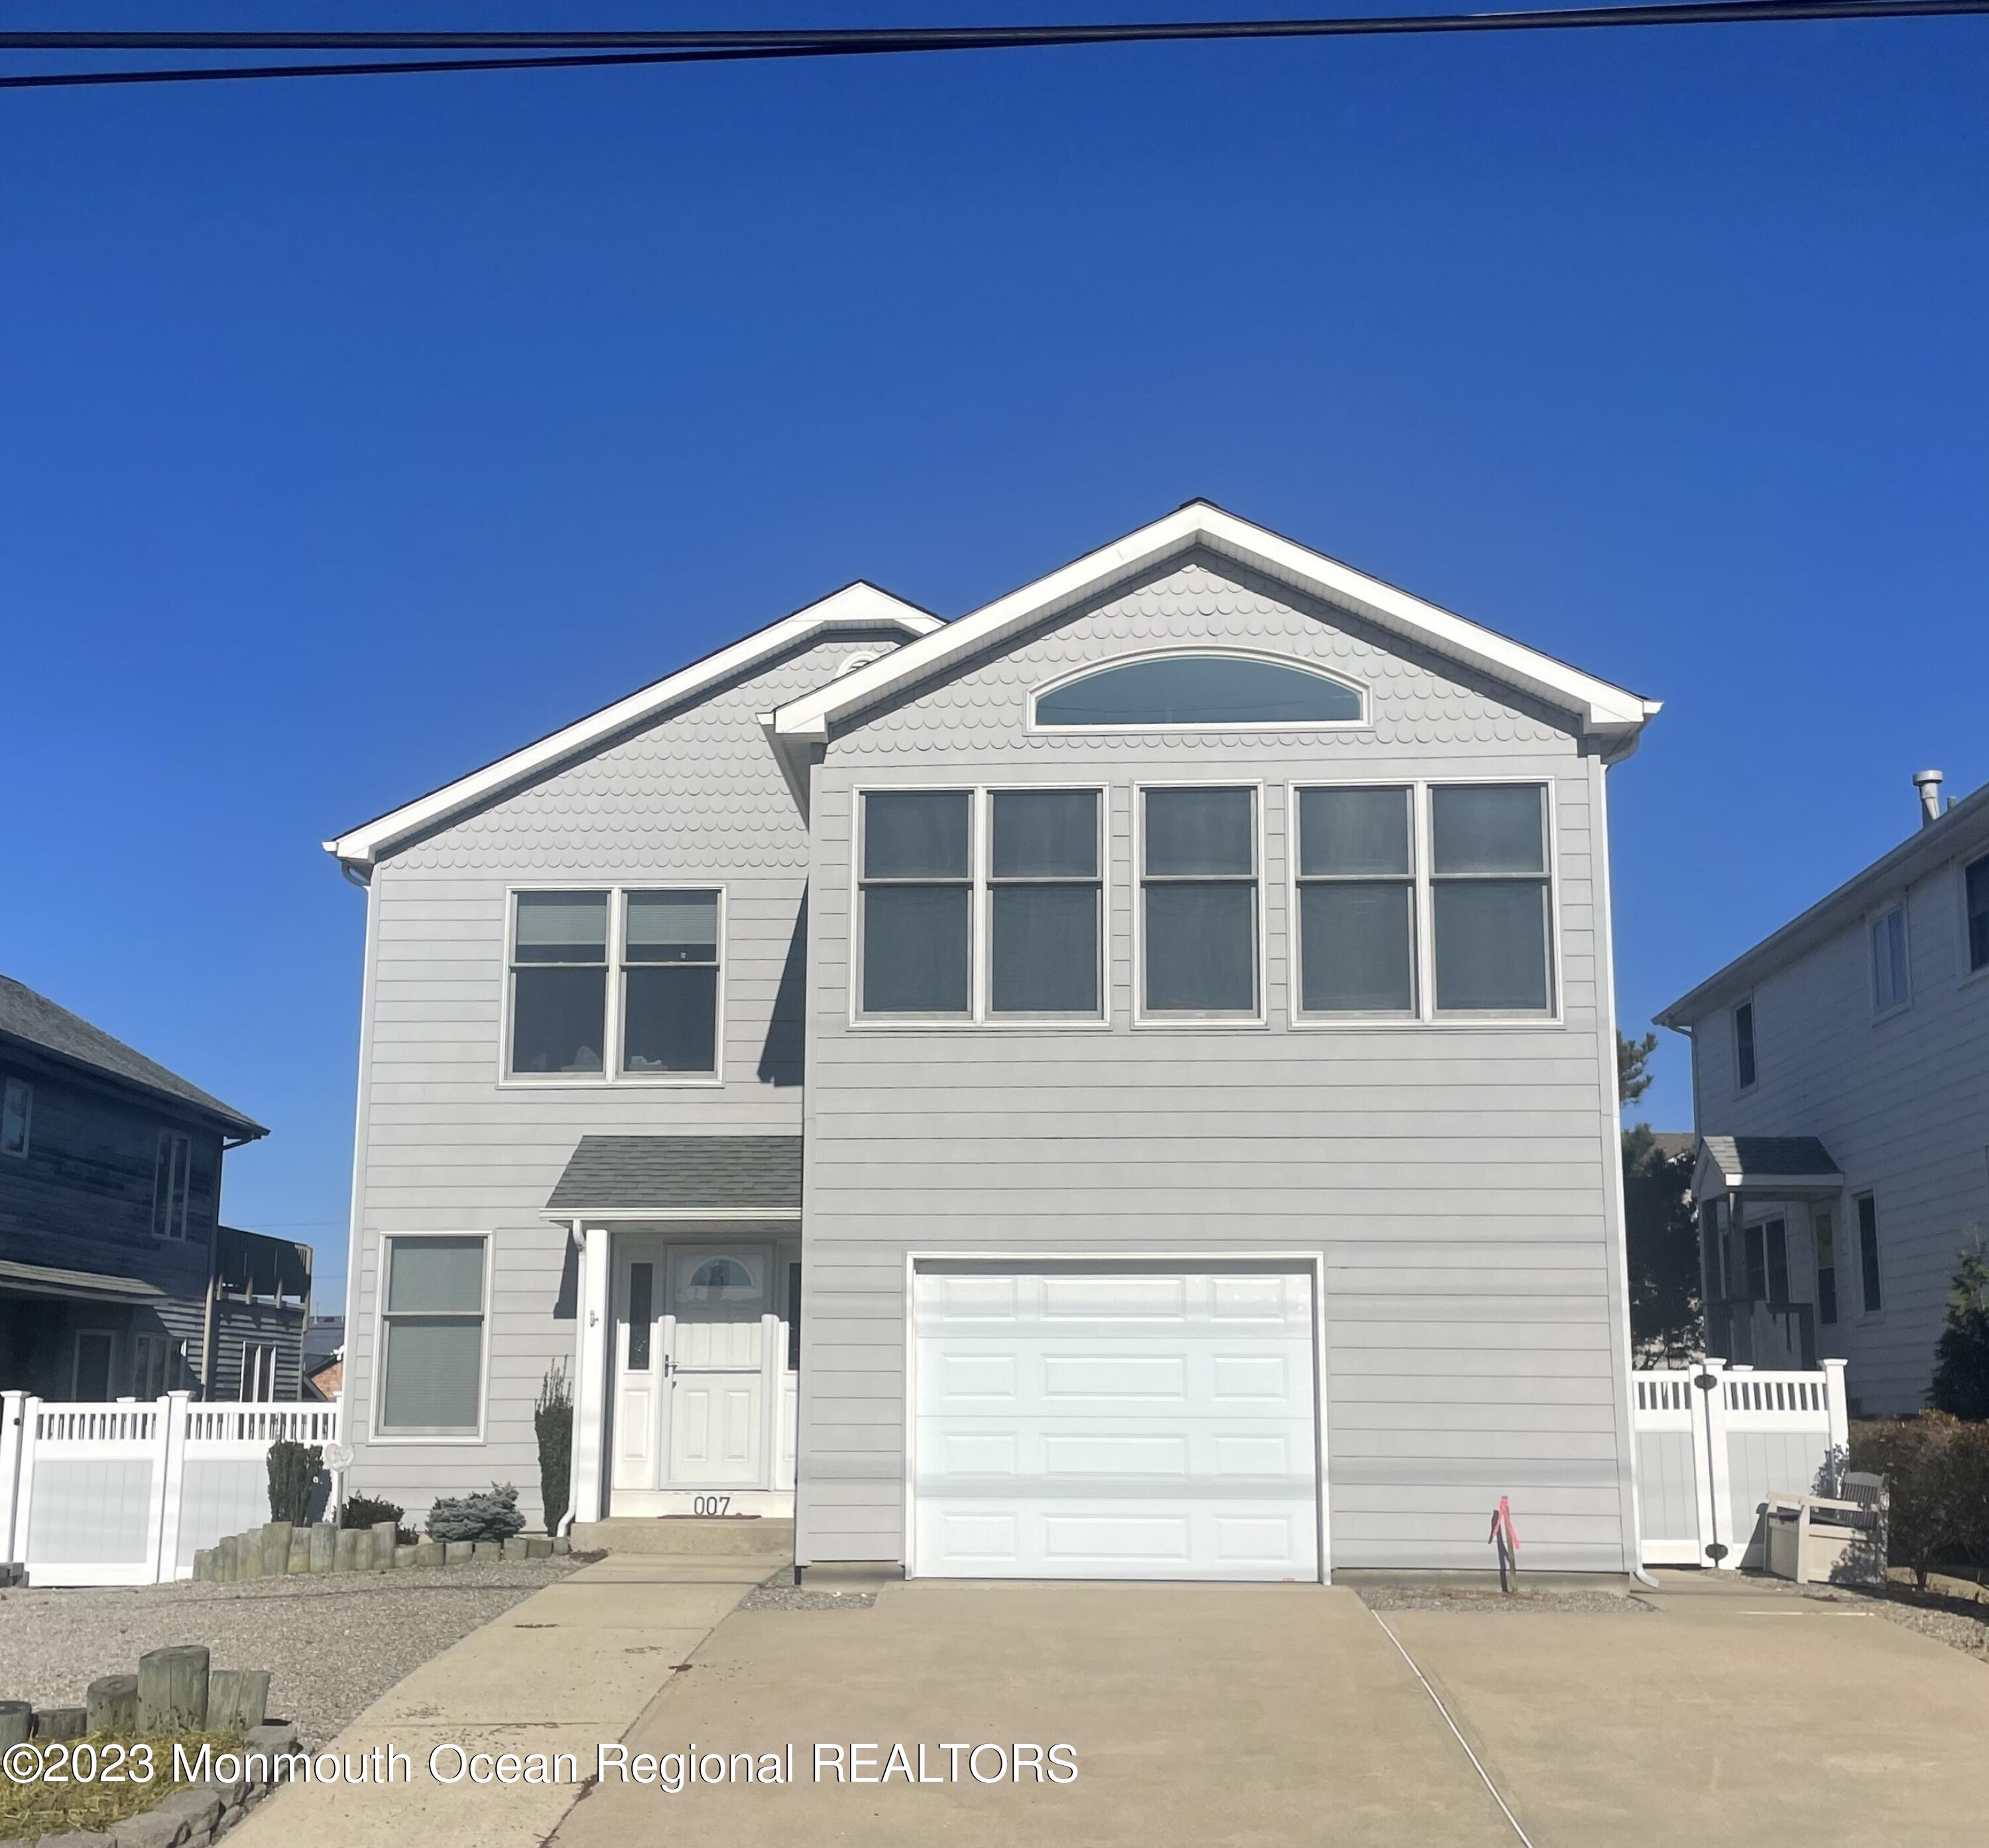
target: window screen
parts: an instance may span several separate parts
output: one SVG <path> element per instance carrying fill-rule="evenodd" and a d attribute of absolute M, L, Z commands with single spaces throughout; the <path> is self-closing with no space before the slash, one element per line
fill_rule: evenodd
<path fill-rule="evenodd" d="M 1144 999 L 1148 1012 L 1206 1016 L 1254 1014 L 1257 1007 L 1258 883 L 1256 875 L 1255 792 L 1247 788 L 1155 788 L 1144 792 L 1142 879 Z"/>
<path fill-rule="evenodd" d="M 528 893 L 516 894 L 513 952 L 510 1070 L 514 1074 L 601 1073 L 606 1028 L 608 895 L 605 893 Z"/>
<path fill-rule="evenodd" d="M 1096 791 L 996 792 L 992 796 L 990 873 L 990 1009 L 996 1015 L 1062 1015 L 1094 1017 L 1100 1012 L 1101 892 L 1098 795 Z"/>
<path fill-rule="evenodd" d="M 1301 1009 L 1310 1013 L 1411 1014 L 1415 1008 L 1414 960 L 1415 899 L 1409 794 L 1406 788 L 1302 790 L 1299 796 L 1299 908 Z"/>
<path fill-rule="evenodd" d="M 1550 888 L 1547 875 L 1545 789 L 1540 785 L 1440 785 L 1432 791 L 1432 895 L 1435 1003 L 1440 1012 L 1543 1013 L 1551 1011 Z"/>
<path fill-rule="evenodd" d="M 714 1073 L 717 1069 L 720 900 L 717 891 L 630 892 L 625 899 L 622 1071 L 630 1075 Z"/>
<path fill-rule="evenodd" d="M 971 897 L 971 799 L 966 792 L 868 792 L 862 799 L 861 1012 L 867 1015 L 962 1016 L 968 1012 Z"/>
<path fill-rule="evenodd" d="M 1106 668 L 1042 694 L 1035 702 L 1035 718 L 1039 727 L 1164 727 L 1179 725 L 1251 725 L 1359 721 L 1364 714 L 1360 690 L 1316 671 L 1273 662 L 1217 656 L 1190 656 L 1135 661 Z"/>
<path fill-rule="evenodd" d="M 480 1425 L 485 1240 L 475 1237 L 400 1236 L 386 1240 L 387 1282 L 383 1308 L 385 1376 L 380 1416 L 383 1431 L 472 1433 Z"/>

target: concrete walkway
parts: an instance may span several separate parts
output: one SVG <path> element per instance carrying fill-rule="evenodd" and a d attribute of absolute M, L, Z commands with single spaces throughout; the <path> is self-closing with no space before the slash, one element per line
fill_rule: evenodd
<path fill-rule="evenodd" d="M 299 1842 L 337 1843 L 342 1848 L 404 1848 L 410 1842 L 491 1848 L 538 1848 L 579 1794 L 578 1785 L 439 1784 L 428 1775 L 429 1752 L 447 1741 L 473 1753 L 574 1753 L 581 1778 L 593 1775 L 598 1743 L 620 1739 L 720 1622 L 772 1568 L 756 1557 L 613 1555 L 544 1589 L 418 1669 L 371 1706 L 328 1748 L 355 1764 L 378 1746 L 407 1755 L 412 1775 L 394 1783 L 297 1784 L 278 1793 L 228 1837 L 232 1848 L 296 1848 Z"/>

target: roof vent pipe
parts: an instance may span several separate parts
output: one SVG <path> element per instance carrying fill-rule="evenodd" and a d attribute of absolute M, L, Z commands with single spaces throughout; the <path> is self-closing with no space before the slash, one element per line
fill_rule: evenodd
<path fill-rule="evenodd" d="M 1938 769 L 1926 769 L 1914 774 L 1912 781 L 1920 794 L 1922 812 L 1921 825 L 1924 827 L 1937 820 L 1941 814 L 1940 792 L 1944 774 Z"/>

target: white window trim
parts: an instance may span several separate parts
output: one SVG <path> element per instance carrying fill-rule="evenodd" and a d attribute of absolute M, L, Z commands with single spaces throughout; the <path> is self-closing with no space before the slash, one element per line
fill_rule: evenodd
<path fill-rule="evenodd" d="M 1342 779 L 1303 778 L 1285 785 L 1286 902 L 1287 923 L 1287 1026 L 1296 1032 L 1358 1033 L 1444 1030 L 1555 1030 L 1565 1026 L 1567 1007 L 1557 782 L 1554 776 L 1536 774 L 1391 778 L 1378 774 Z M 1524 786 L 1544 789 L 1548 899 L 1548 978 L 1551 1005 L 1547 1010 L 1511 1012 L 1436 1011 L 1434 939 L 1434 885 L 1432 862 L 1433 792 L 1446 787 Z M 1305 790 L 1320 788 L 1407 788 L 1411 804 L 1411 878 L 1417 904 L 1413 950 L 1415 1009 L 1411 1014 L 1306 1012 L 1303 1009 L 1302 938 L 1299 922 L 1299 798 Z"/>
<path fill-rule="evenodd" d="M 370 1445 L 407 1446 L 483 1445 L 488 1420 L 495 1238 L 490 1231 L 456 1229 L 420 1230 L 405 1229 L 378 1234 L 374 1279 L 371 1372 L 371 1416 L 364 1441 Z M 476 1239 L 483 1246 L 482 1322 L 477 1422 L 474 1431 L 453 1429 L 436 1432 L 412 1432 L 381 1427 L 385 1399 L 387 1313 L 385 1307 L 390 1273 L 390 1246 L 401 1237 Z"/>
<path fill-rule="evenodd" d="M 22 1117 L 22 1139 L 19 1148 L 8 1148 L 0 1143 L 0 1153 L 16 1159 L 26 1159 L 32 1148 L 32 1123 L 35 1085 L 28 1080 L 9 1077 L 4 1082 L 4 1092 L 11 1094 L 18 1090 L 23 1097 Z"/>
<path fill-rule="evenodd" d="M 154 1193 L 151 1216 L 151 1236 L 157 1240 L 178 1243 L 188 1243 L 192 1219 L 191 1209 L 192 1154 L 191 1137 L 188 1132 L 164 1128 L 158 1131 L 154 1143 Z M 158 1212 L 158 1149 L 161 1144 L 168 1142 L 186 1147 L 186 1183 L 177 1231 L 174 1229 L 172 1176 L 177 1156 L 168 1156 L 165 1185 L 166 1194 L 164 1220 L 161 1229 Z"/>
<path fill-rule="evenodd" d="M 1914 990 L 1912 962 L 1912 934 L 1906 894 L 1900 893 L 1866 912 L 1863 920 L 1869 999 L 1873 1022 L 1889 1019 L 1911 1008 Z M 1880 924 L 1895 913 L 1900 917 L 1905 990 L 1901 998 L 1889 1003 L 1881 1003 L 1879 987 L 1879 971 L 1875 934 Z"/>
<path fill-rule="evenodd" d="M 500 1088 L 529 1090 L 619 1087 L 710 1090 L 725 1084 L 727 982 L 730 961 L 728 938 L 728 887 L 717 879 L 696 880 L 589 882 L 581 880 L 518 882 L 506 885 L 497 1083 Z M 623 1035 L 624 938 L 627 897 L 632 893 L 674 891 L 717 893 L 717 965 L 714 1053 L 715 1070 L 710 1073 L 666 1074 L 622 1073 L 618 1070 Z M 517 893 L 605 893 L 608 898 L 607 953 L 602 1072 L 597 1073 L 513 1073 L 510 1064 L 513 1005 Z"/>
<path fill-rule="evenodd" d="M 1760 1053 L 1758 1010 L 1754 992 L 1751 990 L 1733 1001 L 1727 1008 L 1727 1055 L 1733 1085 L 1736 1096 L 1749 1094 L 1758 1087 L 1760 1073 Z M 1743 1006 L 1748 1008 L 1754 1066 L 1754 1078 L 1745 1083 L 1742 1082 L 1740 1056 L 1739 1013 Z"/>
<path fill-rule="evenodd" d="M 1028 700 L 1025 735 L 1050 737 L 1201 734 L 1259 734 L 1296 731 L 1330 733 L 1371 729 L 1371 690 L 1369 684 L 1347 673 L 1301 657 L 1266 650 L 1226 646 L 1173 645 L 1114 656 L 1083 663 L 1031 690 Z M 1355 693 L 1360 700 L 1360 716 L 1351 719 L 1243 721 L 1144 722 L 1076 726 L 1040 724 L 1037 717 L 1038 700 L 1043 696 L 1114 668 L 1164 660 L 1212 658 L 1255 661 L 1307 673 Z"/>
<path fill-rule="evenodd" d="M 1259 778 L 1203 775 L 1192 777 L 1140 780 L 1132 783 L 1130 888 L 1132 993 L 1130 998 L 1130 1024 L 1135 1029 L 1199 1032 L 1262 1029 L 1269 1024 L 1269 894 L 1271 888 L 1267 866 L 1266 785 Z M 1248 789 L 1252 792 L 1253 805 L 1255 902 L 1255 1006 L 1254 1012 L 1202 1015 L 1147 1012 L 1144 995 L 1144 795 L 1149 789 Z"/>
<path fill-rule="evenodd" d="M 1113 1026 L 1110 944 L 1113 915 L 1110 784 L 1086 778 L 1051 777 L 1038 781 L 983 782 L 860 783 L 850 788 L 847 1023 L 853 1033 L 954 1033 L 969 1028 L 1002 1033 L 1040 1033 L 1110 1030 Z M 1096 1015 L 995 1014 L 991 1005 L 992 821 L 994 796 L 1001 793 L 1090 792 L 1098 799 L 1099 971 L 1100 1012 Z M 966 794 L 969 798 L 969 1009 L 961 1015 L 866 1014 L 861 1010 L 864 933 L 862 859 L 865 798 L 872 794 Z"/>

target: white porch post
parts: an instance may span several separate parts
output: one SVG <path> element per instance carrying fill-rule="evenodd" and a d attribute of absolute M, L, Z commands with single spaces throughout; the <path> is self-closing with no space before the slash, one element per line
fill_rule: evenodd
<path fill-rule="evenodd" d="M 154 1583 L 172 1582 L 177 1577 L 184 1494 L 184 1478 L 190 1395 L 186 1390 L 175 1390 L 163 1396 L 158 1402 L 162 1443 L 154 1470 L 158 1494 L 158 1518 L 154 1531 L 158 1551 Z"/>
<path fill-rule="evenodd" d="M 1848 1450 L 1848 1402 L 1845 1388 L 1845 1360 L 1840 1358 L 1824 1358 L 1820 1364 L 1826 1374 L 1830 1446 L 1837 1450 Z"/>
<path fill-rule="evenodd" d="M 15 1519 L 23 1445 L 23 1422 L 25 1395 L 20 1391 L 0 1392 L 0 1564 L 10 1563 L 19 1557 L 15 1548 Z M 22 1551 L 25 1550 L 25 1533 L 20 1536 Z"/>
<path fill-rule="evenodd" d="M 609 1356 L 613 1348 L 612 1323 L 610 1232 L 605 1226 L 575 1226 L 581 1247 L 581 1269 L 575 1365 L 573 1510 L 574 1522 L 599 1521 L 603 1515 L 603 1469 Z"/>

